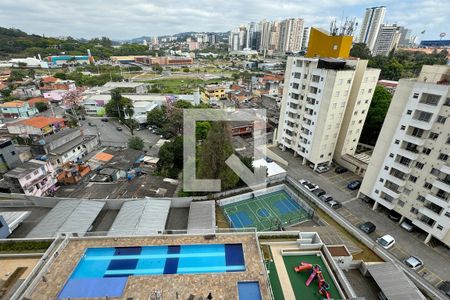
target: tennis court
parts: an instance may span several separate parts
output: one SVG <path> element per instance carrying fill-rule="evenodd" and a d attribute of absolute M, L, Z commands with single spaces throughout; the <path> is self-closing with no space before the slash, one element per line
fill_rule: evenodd
<path fill-rule="evenodd" d="M 306 210 L 296 201 L 290 197 L 286 191 L 282 190 L 270 193 L 243 200 L 238 202 L 228 204 L 223 206 L 223 210 L 233 228 L 256 227 L 258 231 L 273 230 L 278 229 L 283 226 L 299 223 L 310 218 Z"/>

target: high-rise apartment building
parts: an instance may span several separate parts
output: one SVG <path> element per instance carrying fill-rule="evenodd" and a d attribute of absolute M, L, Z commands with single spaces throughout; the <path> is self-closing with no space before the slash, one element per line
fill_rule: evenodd
<path fill-rule="evenodd" d="M 285 86 L 282 99 L 279 126 L 277 133 L 277 142 L 282 149 L 292 151 L 294 155 L 302 157 L 304 164 L 313 164 L 315 168 L 323 164 L 330 164 L 332 159 L 345 153 L 354 154 L 370 104 L 380 70 L 367 68 L 367 60 L 354 59 L 350 60 L 343 60 L 331 58 L 319 58 L 289 57 L 287 62 L 285 76 Z"/>
<path fill-rule="evenodd" d="M 234 29 L 230 32 L 229 39 L 229 51 L 239 51 L 243 50 L 246 46 L 247 38 L 247 30 L 245 26 L 241 26 Z"/>
<path fill-rule="evenodd" d="M 411 35 L 412 31 L 411 30 L 402 26 L 399 26 L 400 36 L 398 46 L 405 47 L 409 47 L 413 45 L 415 41 L 415 37 Z"/>
<path fill-rule="evenodd" d="M 372 53 L 374 49 L 378 34 L 380 28 L 383 23 L 386 10 L 384 6 L 377 7 L 367 8 L 362 24 L 359 39 L 359 43 L 365 43 Z"/>
<path fill-rule="evenodd" d="M 396 49 L 399 43 L 401 33 L 400 32 L 400 27 L 395 24 L 391 25 L 383 24 L 380 28 L 376 41 L 375 46 L 372 52 L 373 55 L 382 55 L 387 56 L 391 51 Z"/>
<path fill-rule="evenodd" d="M 301 50 L 303 35 L 303 19 L 297 18 L 289 18 L 291 19 L 286 19 L 280 22 L 279 48 L 279 52 L 298 52 Z"/>
<path fill-rule="evenodd" d="M 400 80 L 391 103 L 360 190 L 360 194 L 375 200 L 374 209 L 381 205 L 402 215 L 400 222 L 408 220 L 428 234 L 424 242 L 429 242 L 433 237 L 450 246 L 450 128 L 450 66 L 424 66 L 418 78 L 414 80 L 408 79 Z"/>
<path fill-rule="evenodd" d="M 269 50 L 270 37 L 271 27 L 271 22 L 264 20 L 266 19 L 260 21 L 258 26 L 260 31 L 260 40 L 259 51 L 265 51 Z"/>
<path fill-rule="evenodd" d="M 310 27 L 304 27 L 303 32 L 302 42 L 301 49 L 302 51 L 306 51 L 306 50 L 308 46 L 309 39 L 310 33 Z"/>

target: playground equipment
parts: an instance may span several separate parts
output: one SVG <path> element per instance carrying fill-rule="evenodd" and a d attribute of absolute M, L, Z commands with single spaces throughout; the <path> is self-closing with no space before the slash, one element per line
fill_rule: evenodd
<path fill-rule="evenodd" d="M 299 272 L 312 269 L 312 271 L 309 277 L 306 282 L 306 286 L 309 286 L 314 279 L 318 279 L 318 293 L 326 297 L 326 299 L 330 300 L 330 295 L 329 291 L 328 291 L 330 287 L 328 283 L 325 281 L 322 273 L 321 268 L 319 265 L 313 265 L 305 262 L 301 262 L 299 266 L 294 267 L 295 272 Z"/>

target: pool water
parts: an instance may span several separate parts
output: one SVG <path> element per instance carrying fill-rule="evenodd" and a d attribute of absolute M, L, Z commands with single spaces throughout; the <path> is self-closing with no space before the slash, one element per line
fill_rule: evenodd
<path fill-rule="evenodd" d="M 59 299 L 68 298 L 107 297 L 116 297 L 122 295 L 128 276 L 179 274 L 190 274 L 245 271 L 245 265 L 242 244 L 198 244 L 196 245 L 180 245 L 158 246 L 98 248 L 88 248 L 59 295 Z"/>

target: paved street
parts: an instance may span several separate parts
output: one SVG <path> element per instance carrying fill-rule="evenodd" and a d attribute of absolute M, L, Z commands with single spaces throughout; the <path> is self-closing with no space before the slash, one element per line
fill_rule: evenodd
<path fill-rule="evenodd" d="M 125 126 L 118 123 L 116 119 L 111 119 L 107 122 L 102 122 L 100 117 L 86 117 L 86 120 L 80 121 L 82 127 L 87 134 L 95 134 L 99 133 L 101 144 L 105 146 L 126 147 L 128 140 L 131 136 L 129 129 Z M 147 129 L 138 130 L 133 131 L 135 135 L 141 137 L 144 141 L 145 145 L 144 150 L 148 150 L 150 146 L 154 145 L 160 138 L 160 136 L 153 134 Z M 121 127 L 123 131 L 118 131 L 116 127 Z M 94 125 L 90 127 L 89 122 Z"/>
<path fill-rule="evenodd" d="M 401 260 L 411 255 L 415 255 L 419 257 L 424 261 L 425 267 L 417 272 L 431 283 L 435 285 L 444 280 L 450 280 L 450 250 L 442 247 L 438 249 L 432 248 L 423 243 L 423 237 L 418 238 L 418 233 L 410 233 L 402 229 L 399 225 L 388 218 L 386 213 L 381 211 L 373 211 L 371 207 L 366 203 L 356 198 L 357 191 L 351 191 L 346 188 L 346 184 L 358 177 L 350 172 L 342 174 L 337 174 L 332 170 L 327 173 L 322 174 L 318 174 L 308 167 L 301 164 L 301 159 L 297 157 L 293 157 L 292 153 L 282 151 L 275 146 L 269 149 L 290 163 L 286 168 L 290 176 L 296 179 L 306 179 L 318 185 L 325 190 L 337 200 L 343 203 L 343 208 L 337 211 L 354 225 L 358 225 L 367 221 L 373 222 L 377 227 L 376 232 L 370 234 L 373 240 L 382 235 L 387 234 L 391 234 L 396 240 L 396 245 L 389 251 L 394 255 Z"/>

